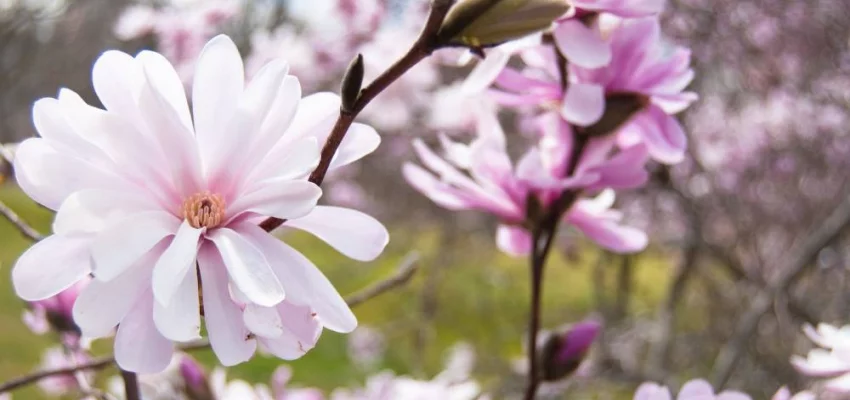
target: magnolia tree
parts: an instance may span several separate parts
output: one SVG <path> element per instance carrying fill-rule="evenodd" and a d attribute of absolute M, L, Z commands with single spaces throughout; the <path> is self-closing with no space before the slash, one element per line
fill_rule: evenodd
<path fill-rule="evenodd" d="M 488 0 L 265 2 L 219 0 L 128 4 L 111 25 L 117 39 L 146 43 L 153 49 L 130 54 L 114 49 L 100 53 L 91 67 L 92 102 L 69 88 L 32 103 L 32 119 L 38 136 L 1 148 L 16 183 L 32 200 L 55 212 L 50 236 L 39 233 L 4 205 L 0 212 L 33 242 L 10 271 L 15 293 L 29 305 L 23 321 L 35 333 L 55 332 L 60 342 L 44 354 L 44 369 L 0 384 L 0 395 L 36 383 L 47 393 L 88 398 L 161 399 L 429 399 L 545 398 L 563 396 L 570 382 L 594 378 L 583 362 L 597 338 L 615 335 L 596 317 L 548 331 L 542 325 L 542 292 L 549 259 L 563 231 L 576 230 L 606 252 L 625 255 L 646 250 L 652 233 L 682 231 L 677 224 L 641 224 L 617 207 L 617 194 L 626 195 L 628 208 L 653 208 L 670 196 L 702 213 L 697 236 L 720 232 L 729 217 L 693 195 L 695 190 L 735 193 L 735 185 L 707 190 L 692 173 L 723 175 L 727 170 L 705 165 L 706 149 L 687 147 L 700 132 L 687 132 L 676 116 L 697 101 L 691 50 L 664 36 L 663 0 Z M 524 359 L 514 371 L 522 385 L 478 383 L 473 372 L 474 353 L 463 343 L 454 348 L 442 373 L 425 380 L 383 372 L 358 385 L 327 391 L 290 385 L 291 367 L 280 366 L 268 385 L 226 379 L 223 367 L 250 362 L 257 352 L 292 361 L 314 349 L 324 329 L 351 334 L 349 351 L 356 362 L 371 365 L 387 344 L 379 333 L 360 328 L 351 308 L 409 280 L 417 259 L 406 260 L 397 274 L 344 298 L 316 264 L 274 233 L 283 227 L 311 233 L 351 260 L 370 261 L 379 258 L 390 238 L 385 226 L 367 213 L 369 191 L 349 179 L 380 145 L 390 148 L 382 173 L 405 183 L 443 209 L 480 211 L 495 223 L 494 243 L 501 252 L 527 261 L 530 294 Z M 677 295 L 662 317 L 661 352 L 654 350 L 644 371 L 621 371 L 644 383 L 632 388 L 634 400 L 751 399 L 747 394 L 724 387 L 759 319 L 814 253 L 839 233 L 850 217 L 849 205 L 838 209 L 789 264 L 768 281 L 719 355 L 713 384 L 701 379 L 675 385 L 664 361 Z M 821 324 L 803 328 L 818 348 L 789 362 L 802 373 L 819 379 L 798 393 L 773 386 L 774 399 L 839 398 L 850 391 L 850 328 Z M 31 15 L 72 5 L 9 3 L 4 12 Z M 209 374 L 186 352 L 210 347 L 220 366 Z M 91 352 L 91 341 L 112 337 L 113 356 L 97 357 Z M 114 365 L 121 373 L 98 388 L 93 372 Z M 719 236 L 706 246 L 720 254 L 732 236 Z M 671 177 L 664 171 L 682 162 L 686 173 Z M 738 269 L 746 277 L 761 272 Z"/>

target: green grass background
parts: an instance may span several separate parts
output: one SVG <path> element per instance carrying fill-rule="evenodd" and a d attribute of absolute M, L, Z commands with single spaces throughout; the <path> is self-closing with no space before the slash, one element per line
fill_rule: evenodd
<path fill-rule="evenodd" d="M 421 254 L 420 270 L 409 284 L 374 299 L 354 310 L 361 324 L 377 328 L 386 336 L 388 347 L 385 360 L 373 370 L 366 371 L 352 365 L 347 356 L 346 337 L 326 330 L 316 348 L 301 359 L 290 363 L 296 384 L 330 389 L 339 386 L 360 386 L 369 374 L 387 368 L 402 374 L 430 377 L 441 369 L 447 349 L 459 340 L 474 344 L 478 355 L 477 373 L 484 382 L 491 381 L 508 368 L 508 360 L 521 356 L 528 301 L 528 280 L 525 260 L 511 258 L 494 250 L 491 233 L 446 236 L 435 226 L 409 226 L 392 229 L 391 242 L 383 256 L 371 263 L 360 263 L 345 258 L 320 241 L 307 235 L 291 234 L 284 239 L 303 252 L 321 268 L 344 296 L 391 274 L 411 249 Z M 55 343 L 53 337 L 33 335 L 20 320 L 24 304 L 14 295 L 9 272 L 16 258 L 30 244 L 8 222 L 0 219 L 0 382 L 36 369 L 44 348 Z M 556 251 L 546 271 L 543 303 L 545 328 L 581 320 L 594 308 L 594 298 L 591 274 L 599 252 L 591 246 L 575 260 L 567 261 Z M 636 313 L 649 313 L 660 300 L 669 277 L 669 266 L 665 257 L 643 255 L 635 271 L 634 299 L 630 311 Z M 34 204 L 11 184 L 0 185 L 0 199 L 42 232 L 49 232 L 52 213 Z M 228 376 L 265 383 L 282 360 L 259 356 L 249 362 L 230 369 Z M 13 393 L 16 399 L 41 399 L 45 396 L 33 387 Z M 216 359 L 208 350 L 193 354 L 212 369 Z M 109 351 L 107 342 L 96 344 L 97 351 Z M 115 371 L 107 368 L 100 376 L 114 375 Z"/>

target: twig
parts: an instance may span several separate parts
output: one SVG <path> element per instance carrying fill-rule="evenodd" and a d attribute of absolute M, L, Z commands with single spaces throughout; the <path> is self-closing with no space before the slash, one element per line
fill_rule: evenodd
<path fill-rule="evenodd" d="M 785 291 L 805 270 L 816 259 L 818 252 L 837 238 L 850 224 L 850 196 L 847 196 L 822 223 L 816 225 L 809 234 L 805 235 L 799 245 L 792 247 L 785 256 L 778 259 L 786 262 L 779 266 L 780 273 L 768 284 L 767 288 L 759 293 L 742 316 L 738 325 L 738 329 L 732 338 L 720 352 L 715 362 L 713 374 L 713 382 L 716 388 L 720 388 L 726 384 L 731 376 L 734 369 L 741 357 L 751 336 L 755 333 L 758 323 L 762 316 L 770 310 L 775 298 Z"/>
<path fill-rule="evenodd" d="M 321 186 L 333 157 L 357 115 L 377 96 L 405 73 L 431 54 L 441 46 L 438 40 L 438 33 L 441 25 L 453 1 L 432 1 L 431 9 L 424 28 L 408 52 L 368 85 L 361 90 L 359 95 L 349 111 L 345 107 L 341 108 L 339 116 L 329 136 L 322 149 L 319 164 L 309 177 L 309 181 Z M 259 225 L 267 231 L 271 231 L 281 226 L 286 220 L 275 218 L 268 218 Z"/>
<path fill-rule="evenodd" d="M 4 203 L 0 201 L 0 214 L 14 226 L 25 237 L 33 241 L 39 241 L 43 239 L 42 235 L 27 223 L 16 213 Z"/>
<path fill-rule="evenodd" d="M 135 373 L 124 370 L 120 370 L 120 374 L 124 384 L 125 400 L 141 400 L 141 395 L 138 380 L 137 374 Z"/>
<path fill-rule="evenodd" d="M 404 259 L 393 275 L 381 281 L 377 282 L 346 297 L 346 302 L 350 307 L 354 307 L 368 300 L 378 296 L 394 288 L 402 285 L 409 281 L 417 270 L 419 265 L 419 254 L 414 251 L 408 254 Z"/>
<path fill-rule="evenodd" d="M 416 251 L 408 253 L 394 274 L 345 298 L 346 303 L 351 307 L 359 305 L 392 289 L 403 285 L 409 281 L 418 269 L 419 255 Z M 53 376 L 71 374 L 86 370 L 99 370 L 112 366 L 116 360 L 113 355 L 97 358 L 75 366 L 39 371 L 0 384 L 0 394 L 8 392 Z M 208 348 L 210 344 L 207 338 L 181 346 L 180 350 L 188 352 Z"/>

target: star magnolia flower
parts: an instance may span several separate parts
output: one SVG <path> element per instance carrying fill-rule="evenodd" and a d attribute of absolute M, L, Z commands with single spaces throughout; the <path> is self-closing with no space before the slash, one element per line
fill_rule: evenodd
<path fill-rule="evenodd" d="M 547 109 L 557 109 L 564 119 L 577 126 L 590 126 L 601 119 L 605 111 L 607 96 L 629 93 L 645 99 L 647 105 L 619 130 L 620 145 L 630 146 L 640 142 L 645 143 L 651 156 L 658 161 L 670 164 L 683 160 L 687 139 L 680 124 L 672 115 L 685 109 L 696 99 L 696 94 L 682 91 L 693 79 L 693 70 L 689 67 L 690 51 L 681 47 L 667 49 L 661 41 L 658 18 L 645 18 L 624 20 L 614 29 L 608 39 L 612 50 L 610 63 L 598 68 L 584 68 L 574 63 L 568 64 L 570 82 L 565 92 L 561 83 L 554 50 L 545 45 L 523 51 L 523 59 L 528 67 L 523 73 L 509 68 L 502 70 L 495 82 L 503 91 L 492 91 L 500 103 L 508 105 L 534 105 Z"/>
<path fill-rule="evenodd" d="M 179 76 L 163 56 L 146 50 L 134 58 L 118 51 L 107 51 L 96 61 L 93 72 L 94 89 L 107 110 L 90 107 L 75 93 L 64 89 L 57 99 L 41 99 L 34 105 L 34 121 L 40 136 L 21 143 L 14 163 L 19 186 L 37 202 L 58 211 L 51 236 L 34 245 L 20 257 L 12 273 L 16 293 L 28 302 L 49 298 L 92 273 L 94 278 L 74 304 L 73 317 L 85 336 L 104 337 L 118 325 L 114 354 L 122 369 L 144 373 L 163 370 L 171 359 L 173 343 L 199 339 L 202 314 L 213 350 L 225 366 L 249 360 L 259 343 L 269 352 L 285 359 L 297 358 L 314 345 L 323 327 L 345 333 L 356 328 L 356 318 L 326 277 L 305 257 L 256 225 L 269 216 L 288 220 L 285 225 L 311 232 L 351 258 L 370 261 L 380 253 L 389 239 L 385 228 L 375 219 L 351 209 L 315 205 L 322 191 L 305 179 L 319 162 L 319 149 L 334 124 L 340 101 L 336 95 L 321 93 L 301 99 L 300 87 L 283 62 L 272 62 L 245 86 L 242 62 L 234 43 L 224 35 L 209 41 L 198 61 L 193 86 L 192 117 Z M 361 158 L 375 149 L 380 139 L 371 127 L 354 123 L 331 164 L 333 169 Z"/>
<path fill-rule="evenodd" d="M 675 400 L 752 400 L 751 397 L 743 393 L 735 391 L 725 391 L 716 395 L 713 389 L 709 383 L 701 379 L 697 379 L 686 383 L 682 388 Z M 648 382 L 641 385 L 637 390 L 634 396 L 634 400 L 672 400 L 673 398 L 669 390 L 665 387 L 651 382 Z"/>
<path fill-rule="evenodd" d="M 837 328 L 828 324 L 819 324 L 816 329 L 808 324 L 803 327 L 803 331 L 813 342 L 822 347 L 811 350 L 805 358 L 796 355 L 791 357 L 791 363 L 803 374 L 815 377 L 830 378 L 825 383 L 825 388 L 831 391 L 845 393 L 850 393 L 850 325 Z"/>
<path fill-rule="evenodd" d="M 452 210 L 476 210 L 488 212 L 500 218 L 502 222 L 497 231 L 497 245 L 506 253 L 514 255 L 527 255 L 531 248 L 531 236 L 524 226 L 526 203 L 529 195 L 534 194 L 545 209 L 566 189 L 596 191 L 608 188 L 636 187 L 644 183 L 648 177 L 643 168 L 646 158 L 646 149 L 639 145 L 624 150 L 610 158 L 606 158 L 614 143 L 611 139 L 592 140 L 572 176 L 565 176 L 566 166 L 571 154 L 573 135 L 566 123 L 556 117 L 546 116 L 541 121 L 544 138 L 539 146 L 529 150 L 514 168 L 506 151 L 504 133 L 493 115 L 483 115 L 478 125 L 478 138 L 468 146 L 440 137 L 447 160 L 434 153 L 420 140 L 413 141 L 414 148 L 423 164 L 434 172 L 437 176 L 416 165 L 408 163 L 403 166 L 403 175 L 412 186 L 439 205 Z M 604 191 L 597 199 L 579 199 L 564 217 L 566 222 L 575 226 L 604 247 L 619 252 L 632 252 L 642 250 L 647 244 L 647 236 L 639 230 L 619 225 L 622 214 L 609 208 L 613 205 L 614 196 L 612 191 Z M 467 170 L 470 175 L 463 174 L 459 169 Z"/>

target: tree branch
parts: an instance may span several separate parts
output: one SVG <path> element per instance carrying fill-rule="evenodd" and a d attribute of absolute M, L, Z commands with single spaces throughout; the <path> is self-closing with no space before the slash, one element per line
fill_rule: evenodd
<path fill-rule="evenodd" d="M 779 265 L 779 274 L 757 295 L 741 318 L 736 333 L 721 351 L 715 362 L 713 374 L 713 384 L 719 389 L 727 383 L 743 353 L 750 338 L 755 332 L 759 321 L 763 315 L 769 311 L 776 297 L 785 291 L 815 260 L 818 252 L 840 236 L 843 231 L 850 225 L 850 196 L 847 196 L 822 223 L 817 225 L 794 246 L 789 250 L 786 256 L 778 259 L 786 262 Z"/>
<path fill-rule="evenodd" d="M 43 239 L 42 235 L 28 224 L 23 219 L 4 203 L 0 201 L 0 214 L 7 220 L 25 237 L 33 241 L 39 241 Z"/>
<path fill-rule="evenodd" d="M 354 307 L 397 287 L 405 284 L 410 280 L 418 269 L 420 256 L 417 252 L 413 251 L 406 256 L 393 275 L 381 281 L 377 282 L 346 297 L 346 302 L 350 307 Z"/>

